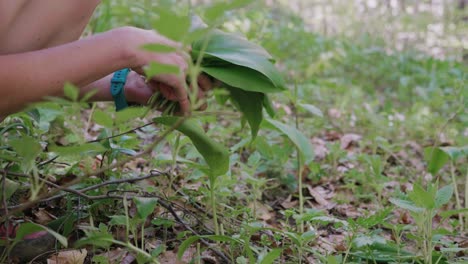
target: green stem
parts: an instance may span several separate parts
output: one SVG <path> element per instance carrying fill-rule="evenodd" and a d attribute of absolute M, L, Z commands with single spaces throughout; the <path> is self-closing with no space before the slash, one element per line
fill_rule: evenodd
<path fill-rule="evenodd" d="M 304 222 L 302 219 L 304 212 L 304 206 L 303 187 L 302 174 L 303 172 L 302 159 L 301 159 L 299 150 L 297 150 L 298 158 L 298 167 L 299 165 L 298 172 L 298 178 L 299 198 L 299 212 L 301 216 L 300 221 L 300 232 L 303 233 L 304 233 Z"/>
<path fill-rule="evenodd" d="M 217 211 L 215 195 L 215 182 L 212 180 L 210 180 L 210 189 L 211 203 L 213 214 L 213 219 L 215 230 L 215 234 L 217 235 L 221 234 L 219 232 L 218 218 L 217 215 Z"/>
<path fill-rule="evenodd" d="M 450 164 L 450 168 L 452 181 L 454 191 L 456 202 L 456 209 L 458 210 L 462 209 L 461 203 L 457 186 L 457 183 L 455 173 L 455 168 L 453 160 L 452 160 Z M 460 231 L 463 232 L 464 230 L 464 226 L 463 217 L 462 213 L 459 213 L 459 221 Z"/>
<path fill-rule="evenodd" d="M 432 264 L 432 250 L 433 252 L 432 245 L 432 210 L 428 210 L 430 211 L 427 211 L 426 220 L 426 238 L 427 248 L 426 263 L 428 264 Z"/>

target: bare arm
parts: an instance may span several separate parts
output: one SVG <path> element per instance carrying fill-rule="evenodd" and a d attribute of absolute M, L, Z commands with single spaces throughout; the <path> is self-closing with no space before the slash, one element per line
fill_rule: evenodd
<path fill-rule="evenodd" d="M 184 71 L 186 67 L 186 63 L 182 56 L 174 53 L 164 54 L 152 54 L 139 50 L 142 44 L 154 42 L 172 45 L 177 45 L 151 31 L 142 30 L 133 28 L 121 28 L 63 45 L 43 50 L 0 56 L 0 95 L 4 98 L 0 102 L 0 116 L 4 116 L 22 109 L 29 103 L 40 101 L 46 96 L 61 95 L 64 83 L 68 81 L 80 87 L 87 87 L 91 83 L 102 78 L 119 69 L 127 67 L 139 69 L 151 61 L 177 65 Z M 179 76 L 161 76 L 161 80 L 180 92 L 181 98 L 185 96 L 182 85 L 179 81 Z"/>

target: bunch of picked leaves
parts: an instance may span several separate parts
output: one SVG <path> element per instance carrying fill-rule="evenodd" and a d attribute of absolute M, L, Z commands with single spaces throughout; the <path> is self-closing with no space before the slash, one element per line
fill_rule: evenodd
<path fill-rule="evenodd" d="M 218 101 L 224 103 L 229 100 L 243 115 L 243 122 L 247 121 L 251 129 L 252 139 L 256 137 L 263 118 L 263 108 L 273 118 L 274 111 L 267 93 L 280 92 L 286 89 L 283 78 L 274 65 L 274 60 L 265 49 L 241 36 L 233 33 L 228 33 L 215 29 L 193 42 L 191 56 L 195 63 L 200 62 L 200 68 L 201 72 L 221 82 L 221 88 L 228 90 L 227 95 L 218 96 Z M 184 125 L 177 129 L 191 139 L 195 146 L 204 158 L 213 174 L 221 175 L 228 170 L 229 160 L 229 154 L 226 148 L 205 135 L 203 130 L 199 128 L 194 120 L 186 120 Z M 169 126 L 174 125 L 178 118 L 166 116 L 173 114 L 177 109 L 173 102 L 165 100 L 158 92 L 153 97 L 150 103 L 154 107 L 165 110 L 162 117 L 154 119 L 158 123 Z"/>
<path fill-rule="evenodd" d="M 267 94 L 285 90 L 285 84 L 280 74 L 274 65 L 274 61 L 270 54 L 260 46 L 249 41 L 245 38 L 236 34 L 224 32 L 220 30 L 214 30 L 203 38 L 195 41 L 192 46 L 192 57 L 195 62 L 201 54 L 202 58 L 201 71 L 206 74 L 222 82 L 224 88 L 228 90 L 229 94 L 228 98 L 232 103 L 243 115 L 243 117 L 250 125 L 253 139 L 256 135 L 263 118 L 263 109 L 264 107 L 270 116 L 274 116 L 274 112 Z"/>

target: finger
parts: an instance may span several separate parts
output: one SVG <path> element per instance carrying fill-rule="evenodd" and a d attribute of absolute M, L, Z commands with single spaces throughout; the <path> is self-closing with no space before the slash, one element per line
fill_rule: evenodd
<path fill-rule="evenodd" d="M 202 74 L 198 76 L 198 85 L 201 90 L 206 91 L 213 89 L 213 84 L 209 77 L 203 74 Z"/>

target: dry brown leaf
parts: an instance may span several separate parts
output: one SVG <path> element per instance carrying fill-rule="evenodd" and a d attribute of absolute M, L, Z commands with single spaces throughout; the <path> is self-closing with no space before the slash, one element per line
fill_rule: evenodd
<path fill-rule="evenodd" d="M 87 255 L 87 250 L 85 249 L 80 249 L 78 250 L 71 250 L 61 251 L 56 254 L 53 255 L 47 259 L 47 263 L 50 264 L 84 264 L 85 259 Z"/>
<path fill-rule="evenodd" d="M 40 224 L 45 225 L 54 220 L 57 219 L 56 217 L 42 208 L 39 209 L 39 210 L 34 213 L 35 217 L 35 221 L 33 222 Z"/>
<path fill-rule="evenodd" d="M 310 185 L 306 187 L 308 188 L 309 193 L 315 200 L 318 204 L 324 207 L 326 207 L 330 204 L 329 203 L 323 196 L 319 191 L 314 188 L 313 189 Z"/>
<path fill-rule="evenodd" d="M 253 210 L 255 209 L 255 213 L 257 218 L 262 220 L 267 221 L 271 219 L 273 217 L 271 212 L 272 210 L 270 207 L 262 203 L 258 202 L 254 203 L 256 204 L 252 203 L 248 206 Z"/>
<path fill-rule="evenodd" d="M 333 108 L 332 108 L 328 110 L 328 116 L 335 119 L 339 119 L 340 118 L 342 114 L 340 110 Z"/>
<path fill-rule="evenodd" d="M 298 200 L 296 200 L 292 201 L 292 195 L 289 195 L 287 199 L 280 203 L 282 204 L 280 204 L 284 209 L 288 209 L 296 207 L 298 203 Z"/>
<path fill-rule="evenodd" d="M 357 146 L 358 142 L 362 139 L 362 136 L 361 135 L 353 134 L 345 134 L 340 140 L 341 148 L 344 149 L 349 149 L 354 146 Z"/>
<path fill-rule="evenodd" d="M 163 252 L 158 258 L 159 263 L 164 264 L 186 264 L 187 262 L 178 261 L 177 256 L 174 252 L 170 251 L 165 251 L 167 252 Z"/>
<path fill-rule="evenodd" d="M 324 159 L 327 155 L 328 155 L 329 151 L 326 146 L 326 141 L 325 141 L 322 139 L 315 137 L 311 139 L 311 142 L 313 147 L 315 158 L 315 159 L 320 160 Z"/>

